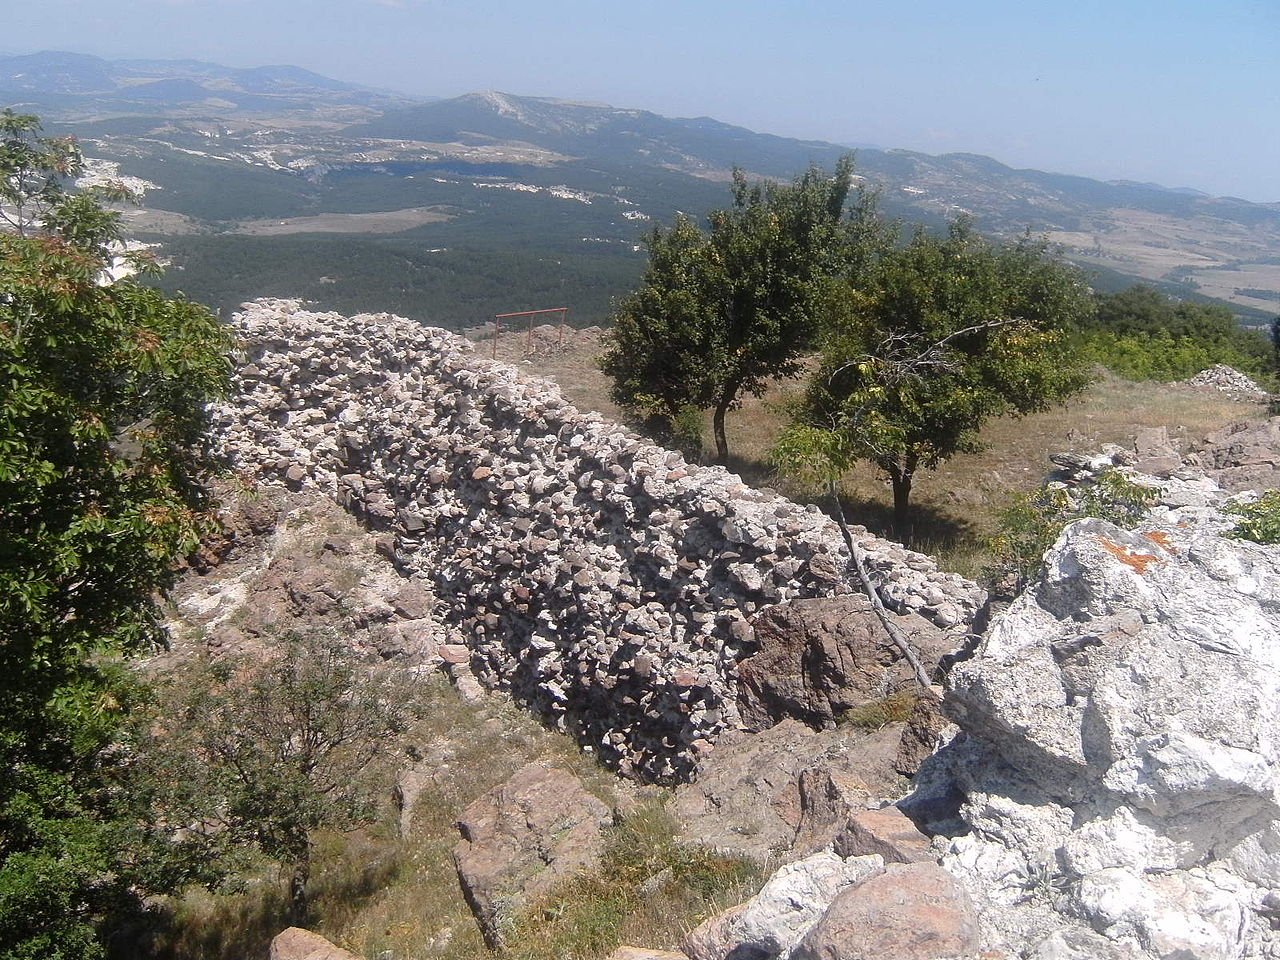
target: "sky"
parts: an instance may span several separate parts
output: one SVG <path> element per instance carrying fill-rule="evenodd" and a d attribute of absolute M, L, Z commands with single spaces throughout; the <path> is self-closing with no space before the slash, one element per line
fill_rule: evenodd
<path fill-rule="evenodd" d="M 1258 201 L 1280 202 L 1280 0 L 790 0 L 682 0 L 617 3 L 606 0 L 138 0 L 44 0 L 8 6 L 0 49 L 9 54 L 56 48 L 116 58 L 196 58 L 237 66 L 291 63 L 335 78 L 421 95 L 446 97 L 482 90 L 603 102 L 676 116 L 705 116 L 780 135 L 939 153 L 960 151 L 985 154 L 1013 166 L 1191 188 Z"/>

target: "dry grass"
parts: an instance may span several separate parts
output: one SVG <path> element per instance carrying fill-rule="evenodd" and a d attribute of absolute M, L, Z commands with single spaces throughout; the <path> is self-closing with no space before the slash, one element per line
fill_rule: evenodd
<path fill-rule="evenodd" d="M 722 855 L 676 842 L 677 825 L 660 800 L 651 801 L 636 809 L 610 831 L 605 857 L 598 871 L 569 880 L 516 924 L 510 935 L 511 956 L 519 960 L 601 960 L 621 943 L 638 943 L 654 949 L 677 949 L 682 936 L 704 919 L 754 895 L 765 878 L 760 866 L 744 859 Z"/>
<path fill-rule="evenodd" d="M 533 759 L 549 759 L 574 771 L 591 791 L 612 804 L 620 802 L 619 792 L 631 789 L 578 750 L 569 739 L 546 731 L 513 704 L 496 698 L 476 707 L 464 704 L 442 677 L 430 680 L 430 715 L 414 732 L 413 741 L 423 753 L 439 759 L 434 777 L 418 799 L 410 837 L 398 836 L 397 814 L 388 800 L 383 818 L 371 828 L 345 835 L 325 834 L 319 837 L 311 887 L 312 929 L 363 957 L 461 960 L 489 956 L 458 885 L 451 852 L 457 840 L 456 818 L 471 801 L 506 779 L 520 766 Z M 284 889 L 274 870 L 264 866 L 241 893 L 215 895 L 195 890 L 164 905 L 165 923 L 149 955 L 168 960 L 252 960 L 265 957 L 270 938 L 289 924 Z"/>
<path fill-rule="evenodd" d="M 914 526 L 898 535 L 892 528 L 892 496 L 887 482 L 872 465 L 863 464 L 845 479 L 842 492 L 849 519 L 938 558 L 944 567 L 971 576 L 979 575 L 987 560 L 987 543 L 1001 514 L 1016 494 L 1036 489 L 1052 466 L 1048 458 L 1052 452 L 1097 450 L 1103 443 L 1131 444 L 1138 428 L 1165 426 L 1171 438 L 1188 446 L 1228 422 L 1266 416 L 1261 404 L 1235 401 L 1213 391 L 1178 384 L 1136 383 L 1101 370 L 1093 385 L 1066 405 L 1020 419 L 1003 418 L 992 421 L 982 430 L 983 452 L 960 455 L 917 478 L 913 494 Z M 798 381 L 776 383 L 763 398 L 749 398 L 726 420 L 732 469 L 753 485 L 771 487 L 800 502 L 821 502 L 821 494 L 777 475 L 768 455 L 785 422 L 785 403 L 802 388 Z M 626 415 L 608 399 L 608 381 L 598 368 L 599 340 L 597 336 L 569 337 L 565 351 L 524 356 L 524 340 L 511 335 L 500 342 L 499 359 L 520 364 L 528 373 L 553 379 L 577 406 L 622 421 Z M 487 355 L 488 341 L 479 347 Z M 710 437 L 709 422 L 703 436 Z"/>
<path fill-rule="evenodd" d="M 413 734 L 420 753 L 436 761 L 431 780 L 417 801 L 410 837 L 399 837 L 396 812 L 388 802 L 383 819 L 370 828 L 345 835 L 329 833 L 319 837 L 310 891 L 312 916 L 307 926 L 359 956 L 381 960 L 466 960 L 499 956 L 486 947 L 458 885 L 452 854 L 457 838 L 455 822 L 465 806 L 531 760 L 544 758 L 572 770 L 590 791 L 626 815 L 610 832 L 605 863 L 598 871 L 569 881 L 521 919 L 507 955 L 522 958 L 599 958 L 625 941 L 672 946 L 700 920 L 753 894 L 762 879 L 753 864 L 674 843 L 676 830 L 664 807 L 667 793 L 622 782 L 576 748 L 568 738 L 548 732 L 511 703 L 496 698 L 476 707 L 464 704 L 440 677 L 431 680 L 431 715 Z M 197 889 L 161 905 L 161 926 L 148 947 L 140 938 L 119 955 L 177 960 L 262 960 L 272 937 L 290 923 L 284 885 L 271 865 L 261 864 L 239 893 L 215 895 Z"/>

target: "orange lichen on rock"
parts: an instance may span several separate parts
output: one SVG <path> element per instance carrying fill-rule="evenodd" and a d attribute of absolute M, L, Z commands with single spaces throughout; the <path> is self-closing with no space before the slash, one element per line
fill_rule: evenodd
<path fill-rule="evenodd" d="M 1160 558 L 1156 555 L 1136 552 L 1127 547 L 1113 542 L 1105 538 L 1099 537 L 1099 544 L 1121 562 L 1135 570 L 1141 576 L 1151 564 L 1159 562 Z"/>
<path fill-rule="evenodd" d="M 1156 544 L 1168 552 L 1173 553 L 1177 552 L 1173 544 L 1171 536 L 1167 532 L 1161 531 L 1151 531 L 1141 534 L 1148 540 Z"/>

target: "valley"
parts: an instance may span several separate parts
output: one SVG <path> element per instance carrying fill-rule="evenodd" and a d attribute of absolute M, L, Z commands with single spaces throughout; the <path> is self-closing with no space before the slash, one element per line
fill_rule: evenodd
<path fill-rule="evenodd" d="M 479 325 L 498 312 L 565 303 L 579 325 L 603 323 L 614 300 L 633 286 L 643 266 L 645 232 L 684 213 L 696 218 L 729 202 L 725 183 L 734 165 L 757 177 L 788 179 L 812 162 L 830 167 L 848 148 L 830 142 L 787 139 L 703 118 L 676 119 L 641 110 L 490 92 L 432 101 L 387 94 L 282 67 L 248 71 L 184 62 L 107 61 L 58 53 L 0 59 L 0 98 L 45 116 L 51 132 L 76 136 L 99 166 L 145 190 L 144 209 L 128 213 L 131 228 L 143 240 L 160 243 L 173 269 L 161 283 L 229 312 L 253 295 L 300 296 L 333 309 L 387 309 L 454 330 Z M 983 156 L 863 148 L 855 151 L 858 183 L 877 192 L 887 215 L 936 228 L 957 215 L 971 216 L 981 231 L 1003 238 L 1042 233 L 1087 270 L 1096 289 L 1115 290 L 1141 280 L 1177 297 L 1228 303 L 1245 323 L 1269 323 L 1280 301 L 1280 206 L 1133 183 L 1015 169 Z M 494 274 L 539 280 L 493 288 Z"/>

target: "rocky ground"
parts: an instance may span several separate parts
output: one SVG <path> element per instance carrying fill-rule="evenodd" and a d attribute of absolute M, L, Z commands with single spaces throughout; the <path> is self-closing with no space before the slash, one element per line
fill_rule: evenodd
<path fill-rule="evenodd" d="M 772 575 L 791 558 L 769 536 L 793 516 L 774 499 L 724 491 L 720 474 L 685 483 L 697 469 L 653 455 L 599 426 L 558 434 L 578 476 L 554 527 L 584 541 L 604 530 L 567 507 L 613 518 L 636 466 L 644 497 L 669 484 L 715 521 L 715 560 L 699 566 L 696 538 L 675 541 L 667 578 L 734 584 L 714 596 L 737 610 L 733 668 L 719 673 L 715 719 L 670 747 L 682 760 L 671 792 L 624 788 L 576 752 L 520 748 L 481 779 L 450 821 L 455 900 L 470 910 L 475 925 L 460 933 L 456 913 L 423 955 L 458 956 L 461 943 L 522 954 L 527 919 L 569 909 L 561 892 L 616 870 L 614 832 L 656 798 L 691 861 L 699 848 L 754 864 L 768 879 L 725 910 L 701 902 L 680 936 L 624 927 L 638 946 L 617 949 L 616 960 L 658 957 L 721 960 L 896 958 L 1248 960 L 1280 957 L 1280 838 L 1280 551 L 1229 536 L 1231 490 L 1276 484 L 1280 419 L 1226 428 L 1187 451 L 1152 430 L 1131 446 L 1061 459 L 1059 481 L 1073 488 L 1117 467 L 1158 491 L 1156 503 L 1134 530 L 1091 519 L 1069 525 L 1047 556 L 1040 578 L 972 637 L 937 611 L 970 595 L 909 553 L 882 552 L 916 579 L 881 579 L 895 620 L 920 650 L 936 687 L 919 692 L 861 596 L 807 596 Z M 234 500 L 224 541 L 209 545 L 175 595 L 173 629 L 181 646 L 237 649 L 297 624 L 330 624 L 360 646 L 423 676 L 444 670 L 459 696 L 484 710 L 514 689 L 488 668 L 496 633 L 507 655 L 528 662 L 510 636 L 540 653 L 538 633 L 512 634 L 498 595 L 470 579 L 480 571 L 545 562 L 513 548 L 525 473 L 512 469 L 536 442 L 490 412 L 452 398 L 442 435 L 403 430 L 424 393 L 439 407 L 446 395 L 427 382 L 383 379 L 364 331 L 357 363 L 334 370 L 343 325 L 329 318 L 306 378 L 283 367 L 289 339 L 258 317 L 253 426 L 227 418 L 239 455 L 265 457 L 265 472 L 300 490 L 262 483 Z M 424 800 L 463 775 L 456 759 L 477 742 L 473 727 L 467 743 L 439 737 L 407 756 L 397 792 L 402 832 L 423 828 Z M 482 374 L 466 360 L 449 375 L 532 421 L 559 407 L 499 371 Z M 609 563 L 562 563 L 538 589 L 603 605 Z M 627 653 L 628 682 L 690 687 L 680 651 L 638 648 Z M 420 561 L 434 528 L 468 561 L 444 578 Z M 669 894 L 676 870 L 655 865 L 628 909 Z M 288 930 L 272 951 L 279 960 L 308 956 L 315 942 Z M 667 525 L 681 517 L 675 501 L 626 523 Z M 505 559 L 478 542 L 503 523 Z M 604 660 L 587 660 L 594 683 L 614 691 Z M 314 390 L 316 378 L 343 378 L 340 392 Z M 498 447 L 482 448 L 477 436 L 496 427 Z M 696 630 L 703 593 L 682 621 Z M 325 419 L 342 413 L 342 430 L 330 437 Z M 437 483 L 433 454 L 452 459 Z M 429 478 L 418 494 L 405 470 Z M 402 370 L 420 369 L 418 356 L 398 359 Z M 479 616 L 459 598 L 485 598 Z M 570 701 L 591 687 L 560 687 Z"/>

